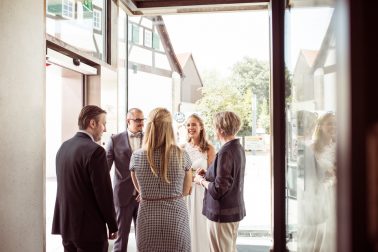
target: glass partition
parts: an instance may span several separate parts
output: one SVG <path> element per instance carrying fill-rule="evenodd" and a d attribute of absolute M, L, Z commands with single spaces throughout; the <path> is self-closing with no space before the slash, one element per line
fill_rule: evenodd
<path fill-rule="evenodd" d="M 80 50 L 102 60 L 106 59 L 105 43 L 106 39 L 106 31 L 105 27 L 106 13 L 106 0 L 46 0 L 46 32 L 51 35 Z"/>
<path fill-rule="evenodd" d="M 245 149 L 247 162 L 245 172 L 244 197 L 247 215 L 240 223 L 237 242 L 238 251 L 269 251 L 272 245 L 271 170 L 269 89 L 270 85 L 269 52 L 269 19 L 268 10 L 227 13 L 188 14 L 155 16 L 129 16 L 127 22 L 123 22 L 127 27 L 128 55 L 127 59 L 128 107 L 140 107 L 146 116 L 155 107 L 165 107 L 174 114 L 178 141 L 181 145 L 186 141 L 187 133 L 184 120 L 193 113 L 199 114 L 204 121 L 208 137 L 218 150 L 220 146 L 214 135 L 212 127 L 212 118 L 217 111 L 233 110 L 242 118 L 243 124 L 238 136 Z M 129 250 L 134 251 L 130 246 L 135 245 L 134 234 L 129 234 Z M 120 41 L 124 42 L 125 27 L 120 33 Z M 122 56 L 124 48 L 120 46 Z M 197 220 L 191 220 L 191 226 Z M 192 251 L 201 251 L 194 247 Z"/>
<path fill-rule="evenodd" d="M 63 252 L 61 236 L 51 234 L 52 223 L 55 204 L 57 184 L 56 183 L 56 169 L 55 160 L 57 152 L 63 142 L 72 137 L 78 131 L 77 119 L 83 105 L 84 96 L 83 81 L 84 77 L 83 74 L 56 65 L 47 63 L 46 66 L 46 129 L 46 172 L 45 176 L 46 182 L 46 238 L 46 251 L 53 252 Z"/>
<path fill-rule="evenodd" d="M 300 1 L 292 1 L 292 7 L 285 12 L 285 44 L 286 86 L 286 173 L 287 241 L 288 251 L 325 251 L 329 252 L 336 251 L 336 169 L 336 130 L 335 126 L 336 114 L 336 85 L 335 32 L 333 26 L 335 11 L 330 0 L 322 5 L 305 4 Z"/>

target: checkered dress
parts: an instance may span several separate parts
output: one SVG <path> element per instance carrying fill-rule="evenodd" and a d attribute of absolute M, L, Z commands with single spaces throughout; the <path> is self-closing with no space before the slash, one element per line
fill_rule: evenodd
<path fill-rule="evenodd" d="M 147 199 L 140 202 L 138 213 L 136 233 L 137 247 L 139 252 L 187 252 L 191 252 L 191 247 L 188 210 L 184 198 L 161 200 L 147 200 L 154 199 L 171 198 L 182 194 L 185 172 L 191 168 L 191 162 L 188 154 L 184 151 L 181 162 L 176 156 L 176 150 L 171 155 L 168 171 L 169 184 L 165 182 L 163 178 L 154 176 L 147 161 L 147 152 L 141 149 L 133 153 L 130 163 L 130 170 L 135 172 L 139 185 L 142 199 Z M 160 165 L 160 151 L 156 150 L 154 154 L 155 162 L 159 168 Z"/>

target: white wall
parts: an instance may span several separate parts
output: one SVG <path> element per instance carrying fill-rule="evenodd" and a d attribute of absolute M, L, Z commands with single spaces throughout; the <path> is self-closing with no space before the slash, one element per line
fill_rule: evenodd
<path fill-rule="evenodd" d="M 157 107 L 162 107 L 166 108 L 170 111 L 172 111 L 172 78 L 164 77 L 139 71 L 135 73 L 131 70 L 128 71 L 129 76 L 128 85 L 129 85 L 128 92 L 128 105 L 129 109 L 135 107 L 142 109 L 146 118 L 151 110 Z"/>
<path fill-rule="evenodd" d="M 1 117 L 0 154 L 0 251 L 9 252 L 30 251 L 37 252 L 44 251 L 44 187 L 45 119 L 44 115 L 45 107 L 45 38 L 44 1 L 15 0 L 0 0 L 0 87 L 0 113 Z"/>

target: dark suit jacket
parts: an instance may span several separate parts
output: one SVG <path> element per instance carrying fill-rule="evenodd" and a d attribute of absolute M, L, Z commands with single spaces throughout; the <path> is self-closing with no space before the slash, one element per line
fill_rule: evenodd
<path fill-rule="evenodd" d="M 132 150 L 130 145 L 127 131 L 123 132 L 112 136 L 107 146 L 107 163 L 110 170 L 114 161 L 115 166 L 114 181 L 113 179 L 114 187 L 114 201 L 116 206 L 123 207 L 128 205 L 131 200 L 136 200 L 132 198 L 134 191 L 134 187 L 129 169 L 130 159 L 132 154 Z"/>
<path fill-rule="evenodd" d="M 57 194 L 52 229 L 52 234 L 61 234 L 63 240 L 72 241 L 102 241 L 107 239 L 107 234 L 106 223 L 110 233 L 117 232 L 117 228 L 110 177 L 106 160 L 105 150 L 84 133 L 78 132 L 74 137 L 64 142 L 57 153 L 56 160 L 57 188 Z"/>
<path fill-rule="evenodd" d="M 244 199 L 244 176 L 246 161 L 245 152 L 238 139 L 234 139 L 224 144 L 222 148 L 218 152 L 213 162 L 208 169 L 205 178 L 209 183 L 208 188 L 205 192 L 203 209 L 202 213 L 211 221 L 224 223 L 229 222 L 236 222 L 242 220 L 246 214 Z"/>

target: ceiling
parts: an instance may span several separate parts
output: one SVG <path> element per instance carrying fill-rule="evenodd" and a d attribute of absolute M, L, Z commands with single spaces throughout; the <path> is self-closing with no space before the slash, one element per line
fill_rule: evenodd
<path fill-rule="evenodd" d="M 267 9 L 270 0 L 207 0 L 203 1 L 195 0 L 184 0 L 180 1 L 170 0 L 121 0 L 127 10 L 129 15 L 157 15 L 164 14 L 187 13 L 204 12 L 227 11 L 257 10 Z"/>

